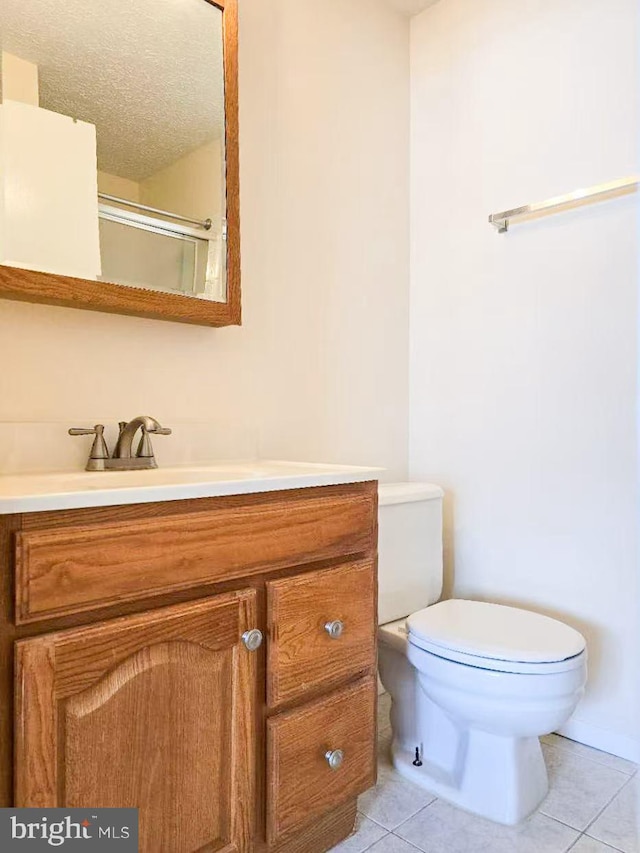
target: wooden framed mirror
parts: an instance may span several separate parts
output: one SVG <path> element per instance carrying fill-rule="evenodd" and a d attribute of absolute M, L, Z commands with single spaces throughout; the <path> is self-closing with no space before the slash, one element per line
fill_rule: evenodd
<path fill-rule="evenodd" d="M 237 0 L 33 0 L 3 0 L 0 9 L 1 90 L 0 117 L 0 297 L 18 300 L 212 326 L 241 324 L 238 117 L 238 47 Z"/>

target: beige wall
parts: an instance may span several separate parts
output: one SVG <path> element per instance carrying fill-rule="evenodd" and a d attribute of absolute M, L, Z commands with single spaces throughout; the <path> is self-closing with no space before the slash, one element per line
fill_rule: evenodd
<path fill-rule="evenodd" d="M 0 263 L 49 272 L 93 279 L 100 274 L 96 172 L 96 133 L 93 125 L 19 101 L 5 100 L 0 106 Z"/>
<path fill-rule="evenodd" d="M 276 0 L 268 4 L 240 1 L 240 106 L 243 327 L 217 330 L 0 300 L 0 437 L 5 471 L 13 459 L 26 468 L 36 459 L 49 466 L 70 459 L 78 465 L 87 442 L 66 437 L 65 426 L 117 421 L 145 411 L 178 428 L 173 436 L 157 443 L 161 461 L 187 453 L 195 441 L 217 453 L 246 453 L 248 448 L 263 455 L 388 466 L 390 478 L 406 476 L 408 289 L 408 90 L 408 22 L 380 0 Z M 45 454 L 29 437 L 44 436 Z M 19 431 L 14 422 L 32 424 Z"/>
<path fill-rule="evenodd" d="M 5 51 L 1 51 L 1 66 L 0 83 L 2 100 L 10 100 L 22 102 L 36 107 L 39 106 L 39 92 L 38 69 L 37 65 Z"/>
<path fill-rule="evenodd" d="M 137 182 L 101 171 L 98 171 L 97 175 L 98 187 L 98 191 L 107 194 L 137 202 L 141 201 L 140 194 L 140 186 Z"/>
<path fill-rule="evenodd" d="M 219 224 L 224 214 L 222 186 L 224 165 L 221 140 L 213 140 L 186 155 L 159 172 L 141 182 L 140 187 L 140 201 L 145 204 L 185 216 L 198 219 L 210 218 Z"/>

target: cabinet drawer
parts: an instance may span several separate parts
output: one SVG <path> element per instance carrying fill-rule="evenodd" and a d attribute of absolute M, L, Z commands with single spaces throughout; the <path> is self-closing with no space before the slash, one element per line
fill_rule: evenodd
<path fill-rule="evenodd" d="M 249 576 L 266 570 L 368 551 L 375 545 L 375 494 L 318 494 L 301 498 L 276 497 L 264 503 L 233 506 L 145 519 L 28 530 L 16 534 L 16 623 L 21 624 L 59 615 L 84 611 L 203 584 Z"/>
<path fill-rule="evenodd" d="M 267 774 L 268 784 L 267 829 L 268 840 L 271 845 L 283 836 L 358 795 L 375 784 L 376 764 L 375 730 L 377 685 L 376 678 L 369 676 L 327 697 L 296 710 L 280 714 L 267 721 Z M 341 765 L 332 770 L 326 754 L 340 749 L 343 754 Z"/>
<path fill-rule="evenodd" d="M 375 561 L 369 559 L 267 583 L 268 633 L 269 640 L 268 655 L 267 700 L 271 707 L 293 699 L 314 688 L 333 684 L 373 666 L 376 660 L 376 642 Z M 327 628 L 333 621 L 342 623 L 342 634 L 333 638 Z"/>

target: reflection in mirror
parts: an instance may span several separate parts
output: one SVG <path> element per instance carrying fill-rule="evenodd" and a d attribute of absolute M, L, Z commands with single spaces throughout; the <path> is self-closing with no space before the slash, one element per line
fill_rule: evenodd
<path fill-rule="evenodd" d="M 2 0 L 0 7 L 1 88 L 0 129 L 0 263 L 27 268 L 222 301 L 226 299 L 226 216 L 224 83 L 222 10 L 207 0 Z"/>

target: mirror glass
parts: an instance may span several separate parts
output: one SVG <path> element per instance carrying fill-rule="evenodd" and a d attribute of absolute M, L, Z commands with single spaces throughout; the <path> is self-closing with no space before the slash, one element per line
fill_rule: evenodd
<path fill-rule="evenodd" d="M 2 51 L 0 125 L 0 263 L 218 301 L 226 299 L 226 220 L 223 13 L 215 3 L 202 0 L 0 0 L 0 47 Z"/>

